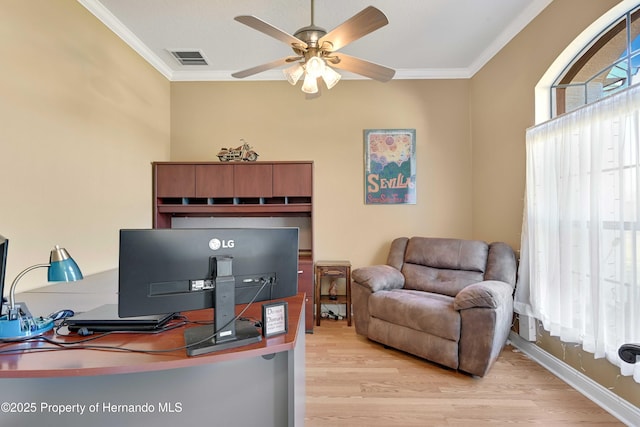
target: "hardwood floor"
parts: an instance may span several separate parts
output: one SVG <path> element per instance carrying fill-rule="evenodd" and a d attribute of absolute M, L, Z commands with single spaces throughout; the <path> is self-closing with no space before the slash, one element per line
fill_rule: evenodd
<path fill-rule="evenodd" d="M 343 427 L 364 426 L 491 426 L 508 424 L 558 426 L 578 425 L 587 426 L 614 426 L 623 425 L 614 417 L 512 347 L 507 346 L 487 376 L 483 378 L 474 378 L 383 346 L 356 335 L 354 327 L 346 327 L 346 321 L 323 320 L 321 326 L 314 328 L 314 333 L 306 335 L 306 427 L 339 426 Z"/>

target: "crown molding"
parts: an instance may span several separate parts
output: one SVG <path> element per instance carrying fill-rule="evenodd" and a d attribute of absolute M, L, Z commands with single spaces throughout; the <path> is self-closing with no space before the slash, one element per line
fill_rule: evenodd
<path fill-rule="evenodd" d="M 270 70 L 241 80 L 235 79 L 230 75 L 235 71 L 225 71 L 190 68 L 195 66 L 182 66 L 183 69 L 176 70 L 169 65 L 146 45 L 118 19 L 98 0 L 77 0 L 81 4 L 152 66 L 170 81 L 280 81 L 284 79 L 280 69 Z M 419 69 L 397 69 L 393 80 L 432 79 L 469 79 L 485 65 L 536 16 L 553 1 L 551 0 L 534 0 L 531 4 L 512 24 L 505 28 L 495 42 L 490 46 L 467 68 Z M 367 78 L 340 70 L 343 80 L 367 80 Z"/>
<path fill-rule="evenodd" d="M 173 73 L 171 69 L 132 32 L 106 8 L 97 0 L 77 0 L 83 6 L 142 57 L 164 76 L 170 80 Z"/>
<path fill-rule="evenodd" d="M 470 76 L 474 75 L 480 70 L 501 50 L 518 34 L 536 17 L 554 0 L 537 0 L 531 2 L 529 6 L 499 34 L 492 44 L 479 55 L 469 68 Z"/>
<path fill-rule="evenodd" d="M 266 71 L 244 79 L 236 79 L 231 76 L 232 71 L 213 71 L 209 70 L 193 71 L 172 71 L 170 81 L 234 81 L 238 82 L 243 81 L 284 81 L 285 79 L 280 68 Z M 467 69 L 461 68 L 459 69 L 401 69 L 397 70 L 393 80 L 443 79 L 466 79 L 472 77 L 472 73 Z M 368 78 L 339 70 L 343 80 L 371 80 Z"/>

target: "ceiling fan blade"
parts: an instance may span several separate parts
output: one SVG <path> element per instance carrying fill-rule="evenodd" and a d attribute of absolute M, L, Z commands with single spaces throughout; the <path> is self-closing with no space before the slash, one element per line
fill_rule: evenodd
<path fill-rule="evenodd" d="M 335 51 L 360 38 L 388 24 L 388 19 L 380 10 L 372 6 L 369 6 L 332 30 L 321 38 L 318 45 L 322 47 L 324 42 L 330 42 L 332 46 L 323 47 L 324 50 L 331 51 Z"/>
<path fill-rule="evenodd" d="M 291 46 L 299 46 L 305 49 L 307 48 L 307 44 L 303 41 L 272 25 L 254 16 L 248 15 L 242 15 L 234 18 L 237 21 L 265 34 L 283 42 Z"/>
<path fill-rule="evenodd" d="M 232 76 L 236 78 L 243 78 L 265 71 L 287 64 L 291 62 L 291 57 L 285 57 L 276 60 L 247 69 L 233 73 L 232 72 Z"/>
<path fill-rule="evenodd" d="M 355 73 L 376 80 L 383 82 L 391 80 L 395 74 L 395 70 L 384 66 L 367 61 L 348 55 L 340 53 L 335 55 L 340 61 L 336 63 L 330 59 L 328 61 L 331 66 L 347 71 Z"/>

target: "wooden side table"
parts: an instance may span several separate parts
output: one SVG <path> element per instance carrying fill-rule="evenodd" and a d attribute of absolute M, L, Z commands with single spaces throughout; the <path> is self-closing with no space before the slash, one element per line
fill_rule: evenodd
<path fill-rule="evenodd" d="M 349 261 L 318 261 L 315 265 L 315 293 L 316 315 L 316 326 L 320 326 L 321 316 L 321 307 L 323 303 L 328 304 L 346 304 L 346 313 L 347 325 L 351 327 L 351 265 Z M 346 295 L 337 295 L 337 299 L 330 299 L 330 295 L 326 294 L 322 294 L 321 289 L 322 277 L 329 277 L 333 279 L 344 278 L 346 281 Z"/>

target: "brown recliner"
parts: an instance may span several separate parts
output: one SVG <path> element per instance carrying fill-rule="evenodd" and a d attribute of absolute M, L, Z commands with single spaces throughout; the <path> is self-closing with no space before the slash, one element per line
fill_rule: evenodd
<path fill-rule="evenodd" d="M 448 367 L 481 377 L 487 373 L 505 345 L 512 324 L 513 312 L 513 294 L 516 278 L 516 257 L 511 247 L 501 242 L 488 244 L 484 241 L 419 237 L 395 239 L 392 243 L 386 264 L 355 269 L 352 273 L 352 302 L 356 332 L 382 344 L 404 351 Z"/>

